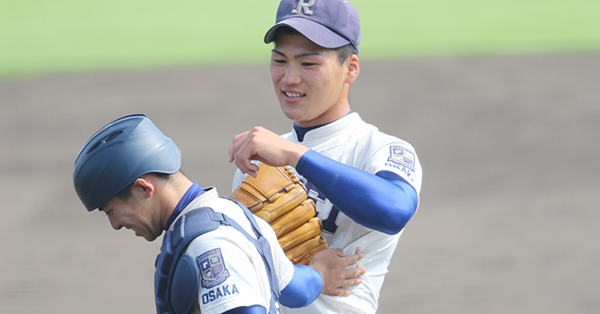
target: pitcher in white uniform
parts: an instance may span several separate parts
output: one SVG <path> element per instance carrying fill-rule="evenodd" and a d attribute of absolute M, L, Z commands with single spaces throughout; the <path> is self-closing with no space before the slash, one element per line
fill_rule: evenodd
<path fill-rule="evenodd" d="M 260 161 L 272 166 L 292 165 L 309 189 L 309 196 L 316 202 L 317 214 L 324 224 L 323 233 L 331 248 L 340 250 L 339 256 L 351 256 L 360 251 L 364 257 L 348 269 L 366 268 L 366 273 L 355 279 L 350 273 L 343 286 L 323 289 L 323 293 L 309 306 L 297 309 L 282 308 L 283 313 L 376 313 L 379 293 L 392 256 L 405 226 L 417 211 L 422 180 L 422 169 L 414 147 L 397 137 L 380 132 L 376 127 L 363 121 L 357 113 L 351 110 L 348 95 L 350 86 L 357 78 L 360 70 L 358 56 L 361 33 L 359 17 L 353 5 L 346 1 L 336 0 L 282 0 L 279 6 L 275 24 L 265 35 L 265 43 L 275 42 L 271 54 L 270 71 L 274 89 L 282 111 L 293 123 L 292 132 L 280 136 L 260 126 L 236 135 L 229 151 L 229 158 L 238 168 L 233 181 L 233 188 L 237 187 L 246 175 L 256 176 L 257 167 L 254 161 Z M 311 263 L 326 258 L 325 254 L 316 254 Z"/>

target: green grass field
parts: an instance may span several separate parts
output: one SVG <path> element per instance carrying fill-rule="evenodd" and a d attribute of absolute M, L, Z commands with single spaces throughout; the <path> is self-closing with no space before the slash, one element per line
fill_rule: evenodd
<path fill-rule="evenodd" d="M 108 0 L 3 0 L 0 4 L 0 77 L 26 77 L 49 73 L 166 67 L 260 63 L 268 57 L 269 46 L 262 43 L 263 34 L 274 22 L 278 0 L 249 1 L 245 0 L 220 1 Z M 594 52 L 600 51 L 600 1 L 596 0 L 520 0 L 493 1 L 489 0 L 379 0 L 353 0 L 362 19 L 363 39 L 361 46 L 361 59 L 426 57 L 444 55 L 492 55 L 496 54 Z"/>

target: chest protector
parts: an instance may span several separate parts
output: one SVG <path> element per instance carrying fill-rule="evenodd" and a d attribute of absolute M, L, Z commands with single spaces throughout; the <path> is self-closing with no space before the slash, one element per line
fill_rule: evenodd
<path fill-rule="evenodd" d="M 216 212 L 207 206 L 193 210 L 180 217 L 174 226 L 173 230 L 165 233 L 161 247 L 161 252 L 156 258 L 155 283 L 155 297 L 157 314 L 189 314 L 193 309 L 199 291 L 200 281 L 198 268 L 194 259 L 187 255 L 183 254 L 191 241 L 203 234 L 217 229 L 222 225 L 231 226 L 243 234 L 254 245 L 261 256 L 265 265 L 271 289 L 271 298 L 269 314 L 277 313 L 277 302 L 279 298 L 280 292 L 269 243 L 262 234 L 253 216 L 249 210 L 240 204 L 250 222 L 257 239 L 251 236 L 236 222 L 224 214 Z"/>

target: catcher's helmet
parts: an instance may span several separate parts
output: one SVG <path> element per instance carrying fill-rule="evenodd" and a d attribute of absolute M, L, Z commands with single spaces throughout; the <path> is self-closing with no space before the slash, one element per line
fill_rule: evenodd
<path fill-rule="evenodd" d="M 144 114 L 135 114 L 122 117 L 106 125 L 92 136 L 81 149 L 76 160 L 73 175 L 74 186 L 80 199 L 88 211 L 92 211 L 108 201 L 142 175 L 150 173 L 159 173 L 172 174 L 178 171 L 181 165 L 181 152 L 174 142 L 163 134 Z"/>

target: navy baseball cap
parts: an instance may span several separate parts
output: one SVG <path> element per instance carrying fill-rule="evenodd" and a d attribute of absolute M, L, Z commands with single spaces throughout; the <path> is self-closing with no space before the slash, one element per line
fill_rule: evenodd
<path fill-rule="evenodd" d="M 282 0 L 277 11 L 276 24 L 268 30 L 263 41 L 268 44 L 276 39 L 277 31 L 281 26 L 287 26 L 294 29 L 311 41 L 321 47 L 331 49 L 339 48 L 348 44 L 352 44 L 358 53 L 361 36 L 361 32 L 359 16 L 355 7 L 347 1 L 337 0 Z"/>

